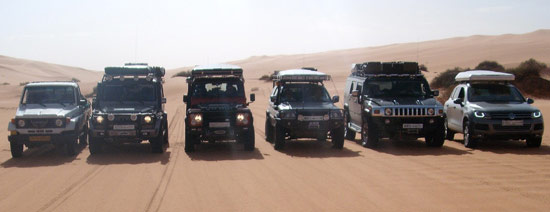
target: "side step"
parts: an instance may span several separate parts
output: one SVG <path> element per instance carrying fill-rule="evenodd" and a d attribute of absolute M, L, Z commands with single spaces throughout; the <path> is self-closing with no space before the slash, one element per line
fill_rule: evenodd
<path fill-rule="evenodd" d="M 358 133 L 362 132 L 361 131 L 361 127 L 360 126 L 350 122 L 349 124 L 348 122 L 348 128 L 349 128 L 354 131 Z"/>

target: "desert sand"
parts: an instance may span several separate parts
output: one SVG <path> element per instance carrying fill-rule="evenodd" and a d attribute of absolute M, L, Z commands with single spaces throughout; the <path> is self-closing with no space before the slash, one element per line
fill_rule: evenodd
<path fill-rule="evenodd" d="M 416 60 L 417 49 L 423 49 L 419 61 L 428 65 L 430 71 L 425 75 L 430 79 L 439 71 L 456 66 L 473 66 L 485 59 L 496 60 L 506 65 L 513 65 L 532 57 L 543 62 L 550 61 L 550 31 L 538 31 L 522 35 L 476 36 L 410 44 L 403 44 L 302 55 L 254 57 L 234 62 L 245 69 L 247 92 L 255 88 L 256 101 L 250 105 L 253 112 L 256 137 L 256 149 L 252 152 L 245 152 L 241 145 L 230 143 L 201 145 L 195 153 L 184 153 L 184 126 L 185 107 L 181 99 L 187 88 L 184 78 L 169 78 L 173 74 L 185 68 L 171 70 L 167 74 L 165 90 L 168 99 L 167 110 L 169 114 L 170 146 L 163 155 L 150 154 L 148 143 L 108 147 L 103 154 L 91 156 L 86 146 L 75 157 L 68 157 L 50 147 L 25 150 L 23 158 L 11 159 L 6 131 L 0 143 L 0 211 L 444 211 L 547 211 L 550 205 L 550 134 L 545 132 L 542 147 L 533 149 L 525 148 L 522 141 L 490 141 L 482 144 L 475 150 L 464 148 L 459 134 L 456 141 L 446 141 L 442 148 L 427 148 L 422 139 L 415 141 L 383 141 L 377 149 L 365 149 L 355 142 L 346 140 L 343 151 L 332 149 L 330 142 L 303 141 L 289 142 L 285 151 L 276 151 L 264 138 L 265 114 L 271 83 L 257 80 L 262 75 L 272 71 L 305 66 L 313 66 L 333 75 L 334 83 L 327 83 L 330 94 L 343 96 L 342 89 L 352 63 L 368 60 Z M 7 124 L 14 114 L 21 90 L 20 82 L 43 79 L 66 80 L 76 77 L 86 86 L 84 93 L 90 92 L 93 84 L 101 79 L 101 73 L 75 68 L 4 57 L 0 57 L 0 82 L 17 82 L 1 86 L 0 117 L 0 129 L 7 129 Z M 535 105 L 542 110 L 546 121 L 550 121 L 550 100 L 537 99 Z M 481 52 L 483 45 L 494 45 L 491 51 Z M 27 73 L 19 64 L 33 64 Z M 18 74 L 8 74 L 6 67 Z"/>

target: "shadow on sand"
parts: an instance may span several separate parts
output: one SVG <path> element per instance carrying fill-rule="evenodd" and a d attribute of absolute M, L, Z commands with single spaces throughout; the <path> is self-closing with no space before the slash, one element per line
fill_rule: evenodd
<path fill-rule="evenodd" d="M 478 142 L 477 147 L 474 149 L 486 152 L 490 152 L 498 154 L 507 154 L 530 155 L 550 155 L 550 147 L 543 144 L 539 148 L 535 148 L 527 147 L 525 141 L 511 140 L 484 140 Z M 449 142 L 457 142 L 463 145 L 463 140 L 457 140 L 453 141 L 446 141 Z"/>
<path fill-rule="evenodd" d="M 333 157 L 337 158 L 348 157 L 356 157 L 361 156 L 359 151 L 353 151 L 349 149 L 345 146 L 351 144 L 348 142 L 344 143 L 344 148 L 340 150 L 338 149 L 332 148 L 332 143 L 329 141 L 321 142 L 314 140 L 307 139 L 305 140 L 302 139 L 298 140 L 291 140 L 286 142 L 284 149 L 279 152 L 289 155 L 293 157 L 318 158 L 329 158 Z"/>
<path fill-rule="evenodd" d="M 469 151 L 452 147 L 444 144 L 451 141 L 446 140 L 442 147 L 428 147 L 423 140 L 396 140 L 382 139 L 378 141 L 378 146 L 372 149 L 372 150 L 383 153 L 401 156 L 421 156 L 430 155 L 434 156 L 447 155 L 458 155 L 471 154 Z M 360 141 L 356 139 L 355 144 L 360 146 Z M 348 142 L 350 146 L 354 144 L 353 142 Z"/>
<path fill-rule="evenodd" d="M 160 162 L 163 165 L 167 164 L 170 159 L 171 152 L 167 151 L 161 154 L 155 153 L 151 153 L 151 151 L 149 143 L 142 143 L 140 144 L 131 144 L 109 145 L 104 145 L 101 153 L 88 156 L 86 162 L 90 164 L 102 165 L 115 164 L 133 164 L 156 163 Z"/>
<path fill-rule="evenodd" d="M 254 151 L 245 151 L 242 144 L 236 143 L 228 142 L 226 143 L 212 143 L 214 144 L 206 143 L 201 143 L 200 145 L 196 145 L 195 152 L 186 153 L 192 160 L 211 161 L 237 160 L 260 160 L 264 159 L 263 155 L 258 148 L 255 148 Z"/>
<path fill-rule="evenodd" d="M 77 151 L 75 155 L 71 156 L 67 156 L 64 149 L 57 149 L 52 145 L 45 145 L 43 146 L 37 147 L 30 149 L 26 148 L 24 152 L 22 157 L 18 158 L 11 158 L 0 164 L 3 168 L 16 167 L 33 167 L 52 166 L 56 166 L 64 164 L 73 162 L 75 160 L 80 160 L 78 156 L 85 148 L 85 146 L 78 146 Z M 6 151 L 10 151 L 8 148 Z"/>

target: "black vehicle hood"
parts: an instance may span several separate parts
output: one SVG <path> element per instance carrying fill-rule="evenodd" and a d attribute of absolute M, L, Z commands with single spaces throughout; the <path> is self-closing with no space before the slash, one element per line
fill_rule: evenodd
<path fill-rule="evenodd" d="M 384 106 L 388 106 L 409 105 L 424 105 L 428 106 L 431 105 L 435 106 L 436 105 L 441 106 L 441 102 L 440 104 L 435 98 L 429 98 L 425 99 L 421 98 L 369 98 L 368 101 L 371 101 L 373 105 Z"/>
<path fill-rule="evenodd" d="M 151 113 L 155 112 L 155 107 L 153 106 L 145 106 L 142 105 L 138 106 L 109 106 L 101 107 L 100 111 L 104 113 Z"/>
<path fill-rule="evenodd" d="M 291 109 L 298 110 L 322 110 L 327 109 L 325 110 L 334 109 L 340 109 L 331 102 L 284 102 L 286 103 L 282 103 L 279 105 L 279 109 L 281 109 L 286 110 L 284 109 L 293 110 Z"/>
<path fill-rule="evenodd" d="M 202 111 L 210 111 L 214 112 L 221 111 L 233 111 L 247 109 L 244 105 L 240 104 L 236 104 L 226 103 L 228 104 L 220 103 L 211 103 L 209 104 L 200 104 L 193 107 L 194 108 L 200 109 Z"/>

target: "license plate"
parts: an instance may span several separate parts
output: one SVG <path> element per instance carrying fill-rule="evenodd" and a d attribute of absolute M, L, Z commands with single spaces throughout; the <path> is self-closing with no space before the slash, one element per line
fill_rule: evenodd
<path fill-rule="evenodd" d="M 318 129 L 320 127 L 319 122 L 309 122 L 308 127 L 310 129 Z"/>
<path fill-rule="evenodd" d="M 319 121 L 323 120 L 323 116 L 304 116 L 303 119 L 304 117 L 304 121 Z"/>
<path fill-rule="evenodd" d="M 136 131 L 109 131 L 109 135 L 112 136 L 134 136 L 136 135 Z"/>
<path fill-rule="evenodd" d="M 423 128 L 423 124 L 422 123 L 418 124 L 409 124 L 405 123 L 407 124 L 403 124 L 403 128 L 406 129 L 421 129 Z"/>
<path fill-rule="evenodd" d="M 523 120 L 503 120 L 502 122 L 502 126 L 523 126 L 524 124 Z"/>
<path fill-rule="evenodd" d="M 51 137 L 49 136 L 30 136 L 29 139 L 29 141 L 34 142 L 47 142 L 51 140 Z"/>
<path fill-rule="evenodd" d="M 115 130 L 131 130 L 135 129 L 135 126 L 133 125 L 114 125 L 113 128 Z"/>
<path fill-rule="evenodd" d="M 209 127 L 214 128 L 221 128 L 230 127 L 230 123 L 228 122 L 210 122 L 209 125 Z"/>

